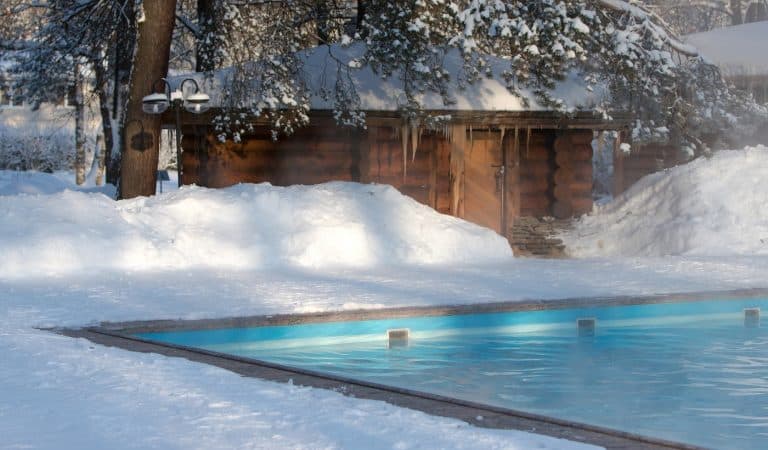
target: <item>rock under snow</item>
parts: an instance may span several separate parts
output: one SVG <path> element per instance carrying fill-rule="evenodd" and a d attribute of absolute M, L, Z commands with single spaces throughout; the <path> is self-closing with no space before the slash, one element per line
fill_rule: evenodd
<path fill-rule="evenodd" d="M 768 255 L 768 147 L 758 146 L 739 150 L 719 151 L 710 158 L 700 158 L 687 164 L 644 177 L 623 194 L 610 203 L 598 208 L 590 215 L 582 217 L 574 229 L 563 237 L 571 255 L 579 257 L 610 256 L 721 255 Z"/>

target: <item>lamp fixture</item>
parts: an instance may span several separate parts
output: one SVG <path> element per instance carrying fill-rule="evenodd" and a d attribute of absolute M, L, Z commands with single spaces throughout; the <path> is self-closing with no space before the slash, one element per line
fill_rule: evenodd
<path fill-rule="evenodd" d="M 181 143 L 181 121 L 180 117 L 182 107 L 190 113 L 199 114 L 206 112 L 210 107 L 210 98 L 208 94 L 200 91 L 197 81 L 191 78 L 187 78 L 181 81 L 175 90 L 171 91 L 170 83 L 167 79 L 161 78 L 152 85 L 151 93 L 142 98 L 142 110 L 147 114 L 161 114 L 170 108 L 175 111 L 176 121 L 176 146 L 178 181 L 179 188 L 181 186 L 182 176 Z M 192 81 L 195 91 L 185 97 L 183 90 L 184 84 Z M 160 93 L 155 91 L 161 81 L 165 86 L 164 92 Z"/>

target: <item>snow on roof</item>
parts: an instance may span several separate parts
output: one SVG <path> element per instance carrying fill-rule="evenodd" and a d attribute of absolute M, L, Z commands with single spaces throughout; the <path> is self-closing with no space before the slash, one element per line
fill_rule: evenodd
<path fill-rule="evenodd" d="M 367 64 L 355 69 L 355 60 L 364 54 L 365 48 L 362 44 L 347 46 L 335 45 L 314 47 L 298 53 L 304 60 L 304 79 L 311 93 L 311 109 L 322 110 L 333 110 L 333 98 L 325 99 L 319 94 L 324 90 L 333 92 L 338 72 L 336 60 L 350 67 L 350 74 L 360 100 L 362 110 L 395 111 L 401 108 L 406 102 L 399 73 L 394 73 L 391 77 L 383 78 L 375 73 Z M 539 103 L 530 89 L 520 88 L 521 96 L 511 94 L 506 87 L 501 74 L 510 63 L 500 58 L 491 58 L 489 62 L 494 72 L 494 78 L 483 78 L 472 84 L 463 85 L 460 81 L 463 59 L 457 50 L 450 50 L 445 57 L 444 68 L 450 73 L 455 103 L 446 106 L 439 94 L 432 92 L 423 93 L 416 98 L 426 110 L 478 111 L 547 111 L 552 109 Z M 564 101 L 566 109 L 571 111 L 592 109 L 608 96 L 607 89 L 603 87 L 588 88 L 585 79 L 573 71 L 567 79 L 559 83 L 552 92 L 554 97 Z M 223 106 L 222 90 L 232 81 L 233 68 L 226 68 L 216 72 L 214 77 L 203 82 L 201 89 L 211 95 L 211 106 Z M 200 81 L 204 79 L 204 74 L 196 73 L 176 76 L 170 81 L 174 87 L 183 78 L 192 77 Z M 527 108 L 524 103 L 524 97 L 530 102 Z"/>
<path fill-rule="evenodd" d="M 768 75 L 768 59 L 765 52 L 765 45 L 768 40 L 768 22 L 764 21 L 717 29 L 707 32 L 698 33 L 689 35 L 685 38 L 686 42 L 698 48 L 704 58 L 719 67 L 725 76 L 746 75 Z"/>

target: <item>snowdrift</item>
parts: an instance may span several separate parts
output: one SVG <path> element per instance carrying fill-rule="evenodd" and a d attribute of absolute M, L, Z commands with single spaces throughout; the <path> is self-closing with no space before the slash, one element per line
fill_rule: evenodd
<path fill-rule="evenodd" d="M 758 146 L 740 150 L 720 151 L 710 158 L 700 158 L 690 163 L 645 177 L 614 201 L 581 218 L 574 230 L 563 236 L 571 255 L 579 257 L 608 256 L 727 255 L 745 255 L 768 254 L 768 147 Z"/>
<path fill-rule="evenodd" d="M 138 271 L 162 269 L 174 270 L 196 267 L 223 269 L 247 269 L 275 267 L 312 268 L 474 263 L 511 259 L 512 255 L 505 239 L 488 229 L 439 213 L 405 196 L 390 186 L 335 182 L 316 186 L 275 187 L 268 184 L 240 185 L 225 189 L 208 189 L 191 186 L 165 195 L 116 202 L 103 194 L 67 190 L 49 195 L 27 195 L 0 196 L 0 275 L 9 277 L 79 272 L 89 269 L 108 269 Z"/>

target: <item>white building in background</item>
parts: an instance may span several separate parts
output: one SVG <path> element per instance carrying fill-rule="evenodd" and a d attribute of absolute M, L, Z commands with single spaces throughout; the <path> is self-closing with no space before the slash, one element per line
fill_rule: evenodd
<path fill-rule="evenodd" d="M 62 93 L 57 101 L 50 103 L 43 103 L 35 110 L 19 93 L 14 91 L 11 81 L 0 69 L 0 169 L 18 169 L 51 170 L 66 169 L 73 165 L 75 154 L 75 110 L 74 87 Z M 102 133 L 101 118 L 97 104 L 92 104 L 85 107 L 87 144 L 86 167 L 91 166 L 98 134 Z M 171 148 L 175 139 L 162 132 L 160 138 L 160 168 L 165 168 L 175 160 L 175 149 Z"/>
<path fill-rule="evenodd" d="M 756 101 L 762 104 L 768 104 L 768 51 L 765 46 L 768 42 L 768 21 L 762 21 L 727 27 L 705 32 L 688 35 L 685 40 L 698 49 L 705 58 L 719 67 L 723 76 L 737 87 L 752 93 Z"/>
<path fill-rule="evenodd" d="M 74 90 L 63 92 L 57 101 L 50 103 L 43 103 L 36 109 L 26 102 L 22 94 L 15 91 L 8 75 L 0 72 L 0 168 L 18 169 L 53 170 L 68 168 L 74 162 L 75 142 Z M 96 111 L 86 107 L 86 130 L 89 151 L 88 162 L 92 157 L 95 138 L 100 129 L 100 119 Z"/>

